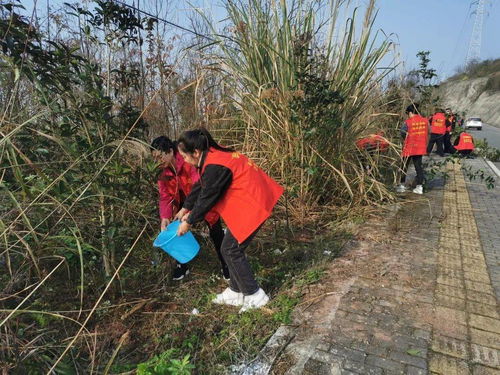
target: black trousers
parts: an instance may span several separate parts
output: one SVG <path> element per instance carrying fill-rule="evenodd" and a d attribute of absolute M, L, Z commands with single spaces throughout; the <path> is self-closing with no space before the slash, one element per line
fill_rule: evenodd
<path fill-rule="evenodd" d="M 417 156 L 413 156 L 405 157 L 403 158 L 402 173 L 401 180 L 401 184 L 404 184 L 406 180 L 407 171 L 409 166 L 409 162 L 412 161 L 416 171 L 416 184 L 418 185 L 422 185 L 424 180 L 424 173 L 422 163 L 422 155 L 415 155 Z"/>
<path fill-rule="evenodd" d="M 218 221 L 211 226 L 206 222 L 209 227 L 209 234 L 212 241 L 214 245 L 217 255 L 222 267 L 225 268 L 226 264 L 223 257 L 221 252 L 221 248 L 224 237 L 224 232 L 222 228 L 221 220 L 219 219 Z"/>
<path fill-rule="evenodd" d="M 245 295 L 249 295 L 253 294 L 259 290 L 259 286 L 255 278 L 251 267 L 245 254 L 245 250 L 253 239 L 260 228 L 253 232 L 243 243 L 239 244 L 228 228 L 224 237 L 221 248 L 221 252 L 228 267 L 230 275 L 230 281 L 229 286 L 233 291 L 242 293 Z"/>
<path fill-rule="evenodd" d="M 454 151 L 454 149 L 451 142 L 451 134 L 450 132 L 446 132 L 443 137 L 443 140 L 444 152 L 452 154 Z"/>
<path fill-rule="evenodd" d="M 220 218 L 218 221 L 211 226 L 210 226 L 208 222 L 206 220 L 205 222 L 209 227 L 209 234 L 212 241 L 214 245 L 217 255 L 222 267 L 224 268 L 226 267 L 226 263 L 223 256 L 222 257 L 221 248 L 224 237 L 224 232 L 222 228 L 222 224 Z M 181 264 L 179 263 L 177 262 L 177 264 Z"/>
<path fill-rule="evenodd" d="M 442 134 L 437 134 L 431 133 L 430 138 L 427 149 L 427 153 L 430 154 L 434 147 L 435 143 L 437 148 L 437 152 L 440 156 L 444 156 L 444 146 L 443 141 L 444 143 L 444 138 Z"/>

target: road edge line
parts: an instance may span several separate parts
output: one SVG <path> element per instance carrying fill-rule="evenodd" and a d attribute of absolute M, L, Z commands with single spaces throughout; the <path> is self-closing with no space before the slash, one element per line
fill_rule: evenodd
<path fill-rule="evenodd" d="M 485 161 L 488 165 L 493 171 L 497 176 L 498 177 L 500 177 L 500 171 L 494 164 L 494 163 L 488 160 L 484 159 Z"/>

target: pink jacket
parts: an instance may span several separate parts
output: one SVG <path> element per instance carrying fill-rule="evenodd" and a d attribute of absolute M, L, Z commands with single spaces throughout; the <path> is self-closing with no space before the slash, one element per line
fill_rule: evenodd
<path fill-rule="evenodd" d="M 170 167 L 163 169 L 158 178 L 159 200 L 159 210 L 160 218 L 162 219 L 166 218 L 171 219 L 174 215 L 182 206 L 183 201 L 191 191 L 193 184 L 199 180 L 199 175 L 196 168 L 185 162 L 181 155 L 178 152 L 175 156 L 175 171 Z"/>

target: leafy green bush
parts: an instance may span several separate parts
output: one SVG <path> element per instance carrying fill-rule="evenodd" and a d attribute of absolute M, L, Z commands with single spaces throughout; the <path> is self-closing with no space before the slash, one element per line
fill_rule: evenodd
<path fill-rule="evenodd" d="M 500 72 L 500 59 L 490 60 L 488 60 L 471 62 L 469 65 L 461 67 L 457 70 L 456 74 L 449 78 L 449 81 L 469 79 L 479 78 L 483 77 Z"/>
<path fill-rule="evenodd" d="M 500 71 L 499 73 L 494 75 L 489 78 L 485 85 L 484 90 L 487 91 L 500 91 Z"/>
<path fill-rule="evenodd" d="M 157 356 L 155 356 L 146 362 L 142 363 L 137 366 L 137 375 L 190 375 L 192 370 L 196 367 L 190 363 L 189 355 L 184 356 L 181 360 L 175 358 L 179 351 L 175 349 L 170 349 Z"/>
<path fill-rule="evenodd" d="M 500 161 L 500 150 L 496 148 L 489 145 L 486 139 L 478 139 L 480 140 L 475 140 L 475 148 L 476 146 L 475 152 L 476 154 L 485 158 L 491 161 L 496 162 Z"/>

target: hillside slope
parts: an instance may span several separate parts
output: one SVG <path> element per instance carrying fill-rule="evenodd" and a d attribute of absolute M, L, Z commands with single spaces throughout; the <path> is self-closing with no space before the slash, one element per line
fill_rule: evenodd
<path fill-rule="evenodd" d="M 441 84 L 438 93 L 444 106 L 452 108 L 453 112 L 460 113 L 465 112 L 466 117 L 477 116 L 482 118 L 488 124 L 500 127 L 500 60 L 482 62 L 476 67 L 469 68 L 472 72 L 463 73 L 452 78 Z"/>

